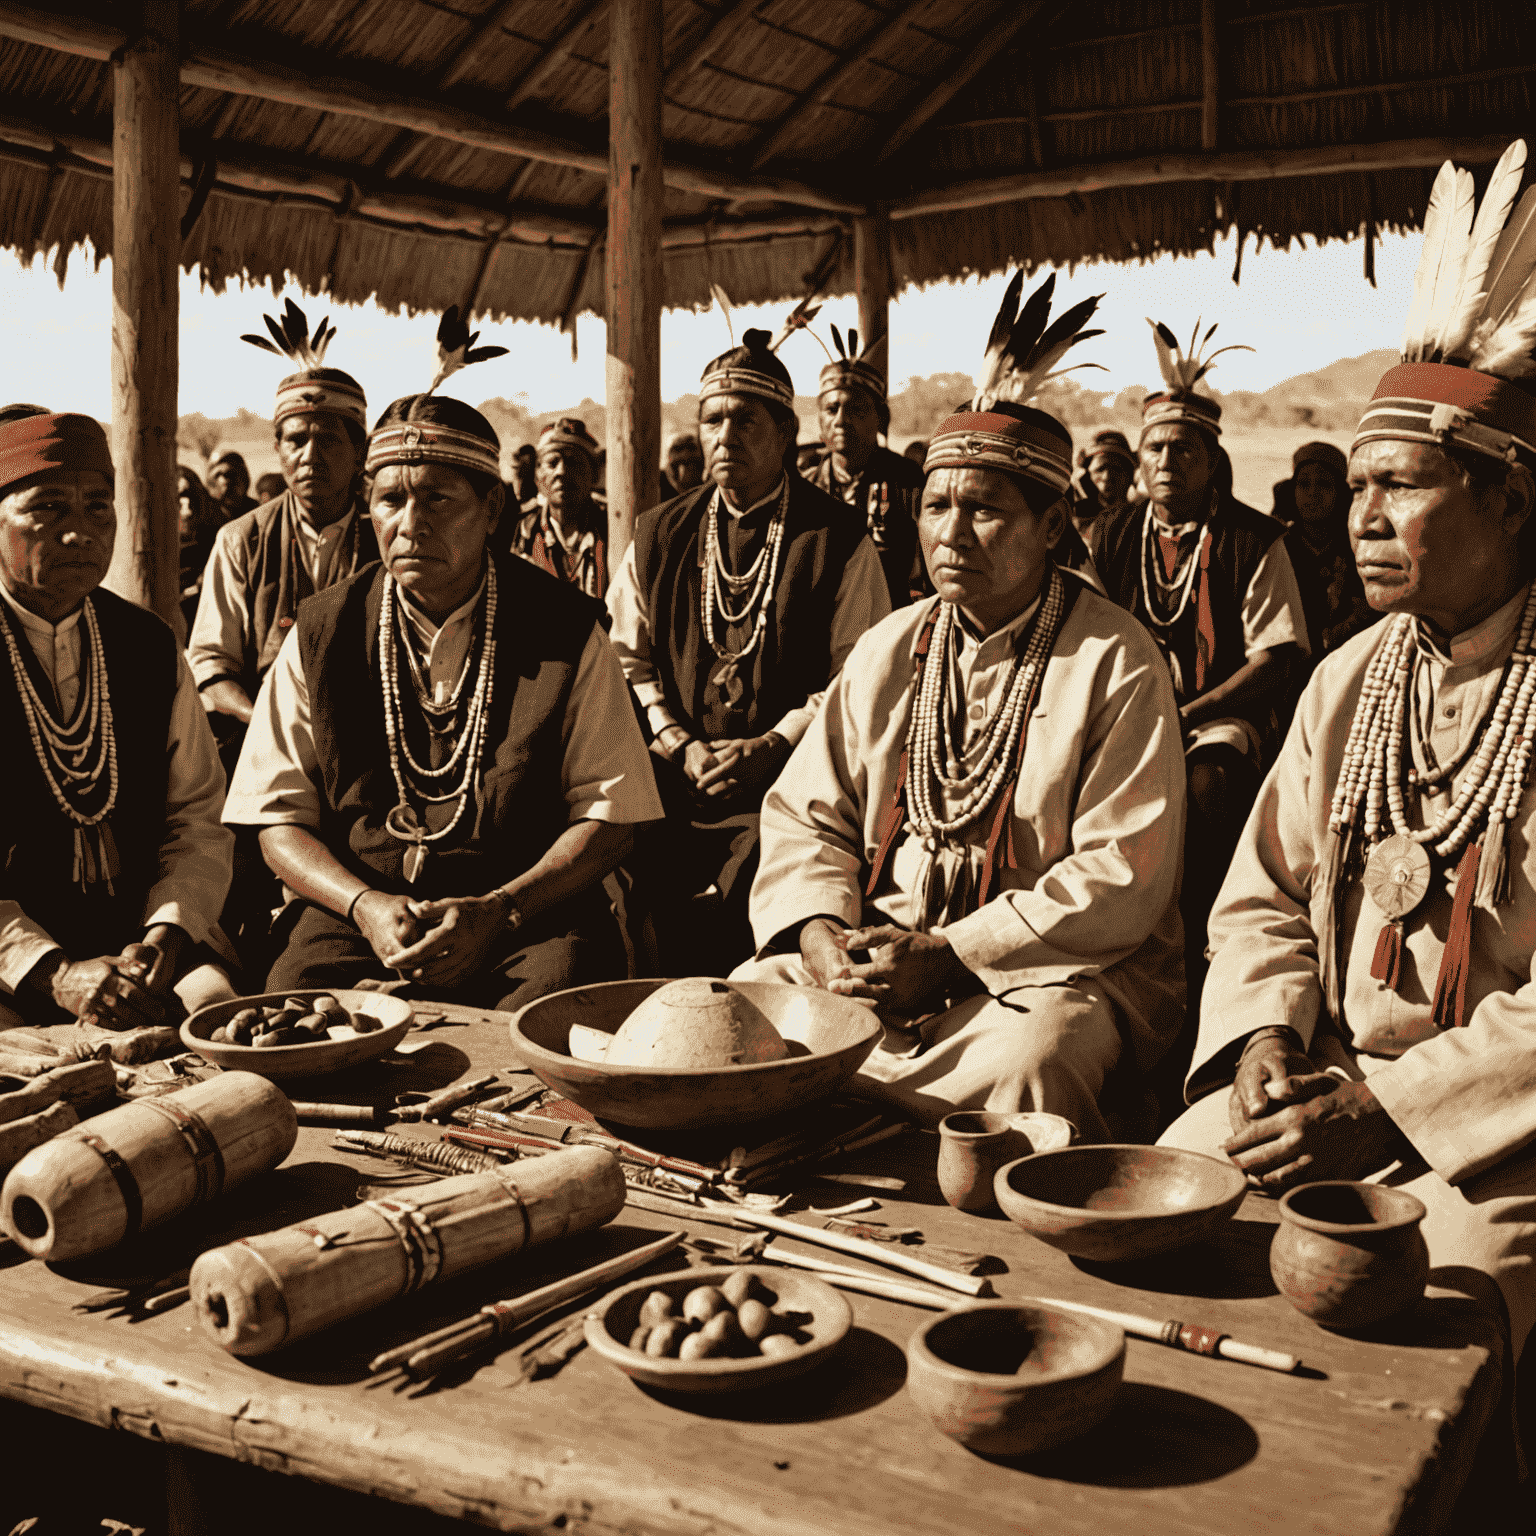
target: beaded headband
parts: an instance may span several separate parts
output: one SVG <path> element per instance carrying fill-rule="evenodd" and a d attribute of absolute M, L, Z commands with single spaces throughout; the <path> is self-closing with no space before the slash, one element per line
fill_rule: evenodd
<path fill-rule="evenodd" d="M 571 448 L 584 452 L 590 460 L 595 461 L 599 446 L 582 421 L 576 418 L 561 418 L 550 423 L 540 432 L 537 443 L 537 452 L 541 453 L 550 448 Z"/>
<path fill-rule="evenodd" d="M 1502 460 L 1511 460 L 1516 446 L 1536 454 L 1536 399 L 1518 386 L 1470 367 L 1421 362 L 1401 364 L 1389 370 L 1383 377 L 1353 439 L 1351 450 L 1370 441 L 1392 439 L 1454 446 Z"/>
<path fill-rule="evenodd" d="M 930 442 L 924 465 L 925 474 L 944 468 L 992 468 L 1034 479 L 1060 493 L 1067 490 L 1071 477 L 1070 440 L 1051 432 L 1042 424 L 998 412 L 975 412 L 966 410 L 946 418 Z"/>
<path fill-rule="evenodd" d="M 499 444 L 473 434 L 431 422 L 400 422 L 376 429 L 369 439 L 365 470 L 369 475 L 390 464 L 439 463 L 456 469 L 480 471 L 499 478 Z"/>
<path fill-rule="evenodd" d="M 277 388 L 273 419 L 274 426 L 291 417 L 324 413 L 333 413 L 355 422 L 366 431 L 366 400 L 362 386 L 338 369 L 304 370 L 282 380 Z"/>
<path fill-rule="evenodd" d="M 728 394 L 756 395 L 792 409 L 794 397 L 792 386 L 769 374 L 735 365 L 721 368 L 705 374 L 701 382 L 699 393 L 700 403 L 717 396 Z"/>
<path fill-rule="evenodd" d="M 835 360 L 822 368 L 818 383 L 818 395 L 824 395 L 833 390 L 849 387 L 861 387 L 881 402 L 887 401 L 887 385 L 883 373 L 861 358 L 843 358 Z"/>
<path fill-rule="evenodd" d="M 1142 438 L 1154 426 L 1180 423 L 1194 426 L 1216 437 L 1220 436 L 1221 405 L 1209 397 L 1183 392 L 1177 393 L 1159 392 L 1145 397 L 1142 408 L 1143 416 Z"/>
<path fill-rule="evenodd" d="M 54 467 L 74 471 L 97 471 L 111 481 L 115 473 L 105 432 L 97 420 L 82 414 L 66 413 L 28 416 L 0 424 L 0 492 L 22 480 Z"/>

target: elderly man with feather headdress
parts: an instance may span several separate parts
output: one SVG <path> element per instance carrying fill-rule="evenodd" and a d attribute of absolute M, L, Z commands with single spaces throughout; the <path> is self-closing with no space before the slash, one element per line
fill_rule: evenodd
<path fill-rule="evenodd" d="M 1141 476 L 1149 498 L 1110 518 L 1101 532 L 1096 561 L 1108 595 L 1133 613 L 1152 633 L 1170 669 L 1184 729 L 1189 801 L 1183 904 L 1191 985 L 1203 971 L 1206 918 L 1263 772 L 1274 757 L 1298 668 L 1309 647 L 1302 599 L 1284 538 L 1284 524 L 1234 499 L 1230 461 L 1220 445 L 1220 404 L 1194 389 L 1224 350 L 1203 354 L 1216 327 L 1196 328 L 1186 355 L 1166 326 L 1150 321 L 1165 389 L 1145 397 L 1139 451 Z"/>
<path fill-rule="evenodd" d="M 957 1107 L 1062 1113 L 1090 1140 L 1108 1139 L 1112 1106 L 1132 1111 L 1121 1134 L 1152 1130 L 1141 1081 L 1177 1032 L 1183 1017 L 1182 943 L 1177 900 L 1185 798 L 1180 730 L 1166 667 L 1149 637 L 1129 616 L 1051 558 L 1068 516 L 1072 439 L 1061 423 L 1026 402 L 1083 330 L 1098 301 L 1090 298 L 1049 324 L 1050 279 L 1016 317 L 1022 275 L 1009 286 L 974 401 L 944 422 L 929 445 L 918 533 L 937 596 L 894 613 L 860 640 L 763 807 L 763 863 L 751 896 L 759 958 L 735 975 L 815 986 L 869 1002 L 886 1030 L 863 1070 L 864 1086 L 929 1125 Z"/>
<path fill-rule="evenodd" d="M 890 413 L 885 372 L 876 360 L 888 342 L 883 335 L 859 352 L 857 331 L 850 330 L 846 342 L 836 325 L 830 327 L 839 354 L 820 371 L 818 398 L 818 426 L 827 451 L 808 478 L 820 489 L 844 501 L 863 517 L 885 573 L 892 608 L 903 607 L 925 588 L 917 547 L 916 518 L 924 477 L 921 467 L 879 443 L 879 436 L 890 429 Z"/>
<path fill-rule="evenodd" d="M 487 549 L 504 505 L 497 435 L 479 411 L 434 391 L 456 369 L 506 351 L 482 347 L 451 308 L 439 330 L 439 368 L 427 392 L 394 401 L 368 438 L 365 470 L 369 510 L 384 560 L 308 600 L 264 683 L 224 812 L 228 824 L 259 828 L 262 853 L 293 896 L 268 989 L 348 986 L 397 974 L 434 996 L 511 1010 L 557 989 L 622 975 L 624 951 L 600 884 L 631 846 L 633 825 L 661 815 L 645 747 L 617 659 L 604 637 L 602 604 L 524 560 Z"/>
<path fill-rule="evenodd" d="M 674 970 L 715 969 L 752 953 L 746 903 L 757 864 L 758 818 L 764 794 L 811 723 L 817 703 L 862 633 L 891 610 L 884 574 L 861 517 L 793 472 L 797 424 L 792 380 L 765 331 L 748 330 L 740 344 L 706 367 L 699 392 L 699 427 L 708 475 L 703 485 L 643 514 L 608 595 L 613 643 L 653 732 L 657 779 L 668 807 L 667 842 L 650 865 L 663 947 Z"/>
<path fill-rule="evenodd" d="M 1434 1286 L 1472 1296 L 1506 1317 L 1516 1357 L 1536 1319 L 1536 815 L 1529 783 L 1536 716 L 1536 190 L 1527 191 L 1511 221 L 1527 150 L 1517 142 L 1498 164 L 1475 220 L 1472 176 L 1446 163 L 1435 184 L 1399 364 L 1382 377 L 1350 452 L 1350 535 L 1369 602 L 1388 617 L 1323 659 L 1303 694 L 1287 741 L 1257 800 L 1211 919 L 1212 958 L 1187 1096 L 1193 1104 L 1164 1140 L 1226 1155 L 1263 1190 L 1278 1194 L 1307 1181 L 1363 1178 L 1404 1188 L 1422 1200 Z"/>

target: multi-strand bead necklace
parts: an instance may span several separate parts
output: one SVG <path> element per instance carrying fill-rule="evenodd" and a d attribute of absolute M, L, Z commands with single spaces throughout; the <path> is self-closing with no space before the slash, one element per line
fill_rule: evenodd
<path fill-rule="evenodd" d="M 115 733 L 103 648 L 93 604 L 88 596 L 84 601 L 80 623 L 84 631 L 82 687 L 73 722 L 61 722 L 37 690 L 26 667 L 8 616 L 0 614 L 0 623 L 35 755 L 54 800 L 74 828 L 72 879 L 82 890 L 104 881 L 110 892 L 119 867 L 118 851 L 108 821 L 117 803 L 118 769 Z M 104 799 L 99 792 L 103 777 L 107 781 Z M 93 811 L 85 808 L 99 798 L 100 802 Z"/>
<path fill-rule="evenodd" d="M 1157 545 L 1160 536 L 1174 537 L 1177 531 L 1170 529 L 1165 535 L 1159 527 L 1150 505 L 1143 518 L 1141 574 L 1144 604 L 1149 617 L 1159 627 L 1170 628 L 1177 623 L 1189 606 L 1212 535 L 1210 521 L 1206 520 L 1200 537 L 1170 578 L 1164 575 L 1162 557 Z"/>
<path fill-rule="evenodd" d="M 404 615 L 397 613 L 394 579 L 386 578 L 379 619 L 379 646 L 386 736 L 390 763 L 400 801 L 386 816 L 385 827 L 393 837 L 410 845 L 403 860 L 406 882 L 415 883 L 425 862 L 429 844 L 447 838 L 460 823 L 478 781 L 493 689 L 494 629 L 497 605 L 496 571 L 493 564 L 488 569 L 476 681 L 457 739 L 445 761 L 437 768 L 419 763 L 410 750 L 401 709 L 397 644 L 405 645 L 418 700 L 424 703 L 425 684 L 415 663 Z M 457 801 L 451 820 L 434 833 L 427 830 L 425 807 Z M 455 709 L 470 667 L 467 658 L 452 700 Z M 429 730 L 438 736 L 449 734 L 433 722 L 432 711 L 424 710 Z"/>
<path fill-rule="evenodd" d="M 1446 994 L 1447 985 L 1462 996 L 1473 903 L 1491 908 L 1508 899 L 1505 826 L 1516 814 L 1531 767 L 1536 728 L 1536 655 L 1531 649 L 1536 626 L 1536 585 L 1526 600 L 1517 638 L 1494 701 L 1471 738 L 1476 747 L 1447 764 L 1421 773 L 1411 763 L 1404 772 L 1420 642 L 1417 622 L 1410 614 L 1391 617 L 1367 669 L 1346 744 L 1328 823 L 1336 845 L 1330 881 L 1336 883 L 1361 843 L 1365 854 L 1364 885 L 1386 920 L 1371 972 L 1395 991 L 1400 977 L 1403 921 L 1422 903 L 1431 883 L 1430 849 L 1445 862 L 1458 861 L 1456 898 L 1436 1002 L 1437 1023 L 1461 1023 L 1459 1002 Z M 1415 829 L 1409 823 L 1405 789 L 1420 795 L 1447 791 L 1458 772 L 1463 776 L 1449 803 L 1426 827 Z"/>
<path fill-rule="evenodd" d="M 718 511 L 722 495 L 718 488 L 710 499 L 705 525 L 704 578 L 701 584 L 701 617 L 706 640 L 721 666 L 715 679 L 730 692 L 739 687 L 735 673 L 757 648 L 765 631 L 771 597 L 776 584 L 790 492 L 786 478 L 762 549 L 748 570 L 738 575 L 731 572 L 724 558 L 719 538 Z M 727 626 L 751 623 L 752 633 L 738 651 L 730 652 L 716 637 L 716 610 Z M 748 594 L 739 610 L 733 612 L 727 602 L 740 601 L 744 592 Z M 730 701 L 738 702 L 739 694 Z"/>

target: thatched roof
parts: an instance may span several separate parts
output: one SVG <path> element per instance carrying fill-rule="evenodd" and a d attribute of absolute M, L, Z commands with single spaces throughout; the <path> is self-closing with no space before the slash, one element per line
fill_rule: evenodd
<path fill-rule="evenodd" d="M 887 210 L 895 286 L 1006 266 L 1203 250 L 1232 227 L 1280 243 L 1417 225 L 1442 150 L 1485 163 L 1529 124 L 1536 35 L 1525 8 L 1491 0 L 1217 0 L 1215 30 L 1202 32 L 1199 0 L 664 0 L 665 304 L 700 304 L 717 280 L 740 302 L 797 295 L 814 269 L 832 292 L 852 287 L 852 217 Z M 608 0 L 184 0 L 181 112 L 188 199 L 201 174 L 207 196 L 181 254 L 211 282 L 289 277 L 344 300 L 435 310 L 457 302 L 485 314 L 568 323 L 579 309 L 602 310 Z M 68 0 L 45 9 L 0 3 L 0 242 L 24 253 L 111 248 L 111 52 L 123 43 L 128 6 Z"/>

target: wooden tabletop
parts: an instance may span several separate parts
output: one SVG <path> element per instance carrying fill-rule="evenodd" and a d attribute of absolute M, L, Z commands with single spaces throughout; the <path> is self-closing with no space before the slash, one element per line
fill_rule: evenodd
<path fill-rule="evenodd" d="M 612 1226 L 427 1291 L 280 1353 L 249 1361 L 228 1356 L 199 1330 L 188 1305 L 139 1321 L 70 1309 L 101 1286 L 168 1273 L 214 1243 L 340 1207 L 390 1165 L 332 1150 L 332 1132 L 305 1128 L 285 1167 L 206 1211 L 140 1238 L 134 1251 L 60 1274 L 0 1244 L 0 1394 L 78 1418 L 510 1530 L 580 1527 L 588 1532 L 880 1536 L 893 1532 L 1211 1533 L 1220 1536 L 1287 1523 L 1320 1536 L 1439 1530 L 1499 1395 L 1498 1329 L 1487 1315 L 1456 1298 L 1428 1298 L 1410 1318 L 1362 1339 L 1324 1333 L 1276 1295 L 1266 1265 L 1275 1207 L 1252 1196 L 1216 1242 L 1119 1271 L 1076 1263 L 1001 1219 L 963 1215 L 942 1202 L 933 1176 L 937 1137 L 916 1132 L 844 1159 L 835 1170 L 902 1179 L 902 1191 L 816 1180 L 796 1208 L 876 1196 L 875 1220 L 921 1228 L 929 1241 L 988 1252 L 1007 1266 L 992 1282 L 1001 1296 L 1052 1296 L 1205 1325 L 1301 1356 L 1308 1371 L 1297 1378 L 1130 1340 L 1122 1394 L 1109 1420 L 1070 1447 L 1010 1464 L 977 1458 L 936 1431 L 905 1392 L 905 1340 L 933 1312 L 850 1294 L 856 1324 L 844 1347 L 811 1374 L 775 1390 L 715 1400 L 648 1393 L 587 1349 L 550 1379 L 517 1385 L 509 1363 L 489 1356 L 438 1388 L 399 1393 L 367 1384 L 366 1361 L 377 1352 L 681 1223 L 628 1208 Z M 295 1096 L 364 1102 L 516 1064 L 503 1016 L 432 1005 L 443 1016 L 410 1036 L 399 1058 L 293 1088 Z M 697 1236 L 728 1237 L 719 1227 L 692 1225 Z"/>

